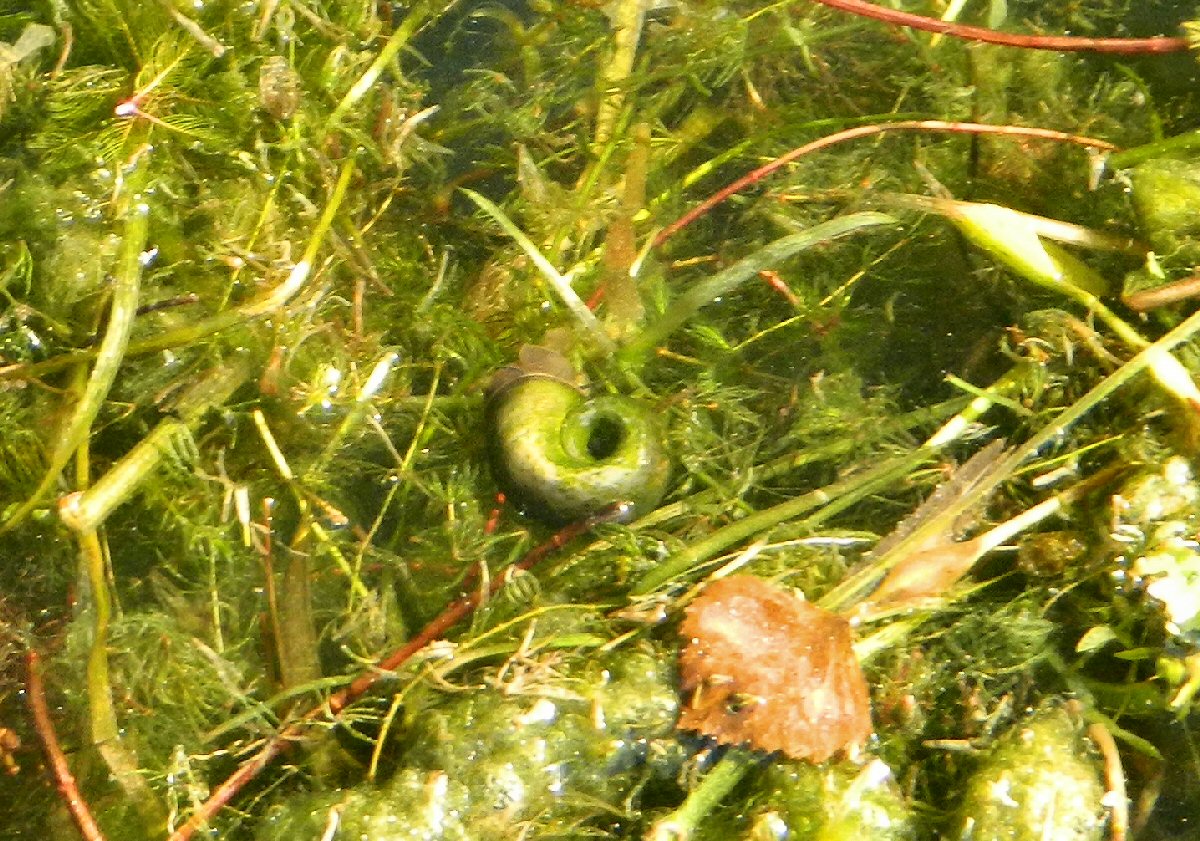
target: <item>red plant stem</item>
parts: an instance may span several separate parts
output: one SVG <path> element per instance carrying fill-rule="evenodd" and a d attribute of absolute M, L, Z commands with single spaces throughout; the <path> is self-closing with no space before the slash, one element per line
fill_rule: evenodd
<path fill-rule="evenodd" d="M 1126 306 L 1138 312 L 1143 312 L 1156 308 L 1179 302 L 1186 299 L 1200 296 L 1200 273 L 1187 278 L 1165 285 L 1132 293 L 1122 294 L 1121 299 Z"/>
<path fill-rule="evenodd" d="M 507 574 L 492 578 L 485 592 L 481 590 L 462 596 L 451 603 L 413 638 L 353 680 L 350 684 L 285 727 L 220 785 L 189 819 L 169 836 L 168 841 L 187 841 L 201 829 L 251 781 L 292 744 L 300 740 L 310 723 L 331 719 L 427 645 L 443 636 L 447 631 L 472 612 L 486 598 L 491 596 L 508 582 Z M 531 550 L 509 570 L 528 570 L 571 541 L 601 524 L 623 520 L 628 515 L 629 505 L 618 504 L 590 517 L 562 528 L 548 540 Z"/>
<path fill-rule="evenodd" d="M 78 787 L 58 740 L 46 700 L 40 666 L 40 656 L 32 649 L 26 654 L 27 682 L 26 687 L 27 701 L 36 731 L 40 739 L 57 788 L 81 835 L 87 841 L 104 841 L 104 837 Z"/>
<path fill-rule="evenodd" d="M 715 193 L 659 232 L 654 241 L 654 246 L 658 247 L 680 230 L 704 215 L 714 207 L 739 192 L 763 179 L 777 170 L 805 155 L 849 140 L 891 131 L 935 131 L 971 134 L 990 134 L 1034 138 L 1066 142 L 1107 151 L 1115 150 L 1116 146 L 1106 141 L 1071 134 L 1050 129 L 935 120 L 910 120 L 853 127 L 818 139 L 792 150 L 762 166 L 753 170 Z"/>
<path fill-rule="evenodd" d="M 861 0 L 813 0 L 823 5 L 853 14 L 920 30 L 944 34 L 963 39 L 1028 49 L 1134 54 L 1179 52 L 1189 48 L 1188 40 L 1183 37 L 1162 36 L 1141 38 L 1095 38 L 1076 36 L 1023 35 L 956 23 L 886 8 Z"/>

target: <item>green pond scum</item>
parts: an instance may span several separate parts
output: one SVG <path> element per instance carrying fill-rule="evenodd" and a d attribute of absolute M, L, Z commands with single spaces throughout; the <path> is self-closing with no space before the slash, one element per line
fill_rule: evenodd
<path fill-rule="evenodd" d="M 622 839 L 1190 839 L 1200 831 L 1200 273 L 1200 7 L 1175 0 L 879 0 L 338 0 L 0 0 L 0 839 Z M 764 751 L 677 728 L 681 709 L 762 656 L 755 635 L 686 695 L 679 690 L 680 618 L 708 582 L 736 571 L 811 602 L 829 627 L 849 628 L 853 650 L 788 639 L 814 691 L 779 714 L 821 720 L 844 703 L 822 670 L 866 676 L 874 734 L 819 764 Z M 728 696 L 726 721 L 767 703 L 781 673 Z M 745 614 L 706 605 L 735 647 Z"/>

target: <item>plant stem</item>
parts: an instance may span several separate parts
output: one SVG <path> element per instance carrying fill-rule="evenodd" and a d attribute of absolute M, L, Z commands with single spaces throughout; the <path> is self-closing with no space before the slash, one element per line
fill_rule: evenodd
<path fill-rule="evenodd" d="M 1028 49 L 1134 54 L 1180 52 L 1189 48 L 1188 40 L 1183 37 L 1111 38 L 1096 38 L 1077 36 L 1024 35 L 960 24 L 878 6 L 861 0 L 813 0 L 823 5 L 853 14 L 920 30 L 943 34 L 962 39 Z"/>
<path fill-rule="evenodd" d="M 423 2 L 411 9 L 401 24 L 392 34 L 373 62 L 341 99 L 329 119 L 330 128 L 336 128 L 342 119 L 370 90 L 387 67 L 396 57 L 430 15 L 430 2 Z"/>
<path fill-rule="evenodd" d="M 78 534 L 78 541 L 91 594 L 93 614 L 92 637 L 87 664 L 86 680 L 92 743 L 97 744 L 118 740 L 119 736 L 109 677 L 107 653 L 107 634 L 112 612 L 103 551 L 96 530 L 92 529 Z"/>
<path fill-rule="evenodd" d="M 936 457 L 939 451 L 955 440 L 994 404 L 992 393 L 1001 394 L 1008 390 L 1015 376 L 1011 371 L 982 395 L 973 399 L 963 410 L 949 420 L 922 445 L 909 452 L 895 456 L 837 482 L 751 514 L 711 533 L 643 576 L 630 590 L 631 597 L 646 596 L 673 579 L 684 575 L 728 548 L 744 541 L 757 534 L 815 509 L 821 510 L 797 524 L 801 527 L 813 527 L 862 499 L 882 489 Z"/>
<path fill-rule="evenodd" d="M 192 429 L 207 409 L 223 404 L 249 373 L 247 366 L 235 363 L 210 372 L 186 393 L 177 406 L 181 418 L 162 421 L 88 489 L 69 494 L 60 500 L 58 509 L 61 520 L 74 531 L 81 533 L 99 528 L 112 510 L 129 499 L 160 465 L 164 457 L 179 454 L 181 449 L 189 449 Z"/>
<path fill-rule="evenodd" d="M 915 131 L 1002 135 L 1033 138 L 1065 142 L 1110 152 L 1117 147 L 1106 141 L 1084 137 L 1050 129 L 937 120 L 901 120 L 894 122 L 857 126 L 822 137 L 794 149 L 741 177 L 706 199 L 659 232 L 654 241 L 654 246 L 658 247 L 680 230 L 708 213 L 712 208 L 792 162 L 810 153 L 853 139 L 875 135 L 891 131 Z"/>
<path fill-rule="evenodd" d="M 42 744 L 56 786 L 67 809 L 85 841 L 104 841 L 104 836 L 92 815 L 87 803 L 79 789 L 57 737 L 46 699 L 41 674 L 40 657 L 32 648 L 26 655 L 27 676 L 26 698 L 34 724 L 34 728 Z"/>
<path fill-rule="evenodd" d="M 601 75 L 599 87 L 602 99 L 597 110 L 595 134 L 593 140 L 596 148 L 603 147 L 612 136 L 615 123 L 625 101 L 624 85 L 632 72 L 644 17 L 646 0 L 619 0 L 613 6 L 613 52 Z"/>
<path fill-rule="evenodd" d="M 62 431 L 58 434 L 54 451 L 41 481 L 29 498 L 0 526 L 0 534 L 10 530 L 21 522 L 34 510 L 56 482 L 73 454 L 88 438 L 92 424 L 108 394 L 124 356 L 137 310 L 142 269 L 141 259 L 148 236 L 148 207 L 136 196 L 126 214 L 124 230 L 116 270 L 107 329 L 83 394 Z"/>
<path fill-rule="evenodd" d="M 661 341 L 689 320 L 702 308 L 721 296 L 728 294 L 763 269 L 768 268 L 799 252 L 872 226 L 891 224 L 896 221 L 891 217 L 878 212 L 860 212 L 834 218 L 797 233 L 784 236 L 770 243 L 713 276 L 695 285 L 673 302 L 666 313 L 656 322 L 639 333 L 619 354 L 626 364 L 633 363 L 648 353 Z"/>
<path fill-rule="evenodd" d="M 752 753 L 743 749 L 731 748 L 690 792 L 684 802 L 676 810 L 655 821 L 643 837 L 645 841 L 684 841 L 692 837 L 701 824 L 732 791 L 747 773 L 763 762 Z"/>
<path fill-rule="evenodd" d="M 108 584 L 105 555 L 96 530 L 79 533 L 77 538 L 92 598 L 93 625 L 86 670 L 86 686 L 91 741 L 108 768 L 113 780 L 118 784 L 127 798 L 148 825 L 160 823 L 159 802 L 150 791 L 135 754 L 121 739 L 121 733 L 117 721 L 109 672 L 107 635 L 112 613 L 112 602 Z"/>

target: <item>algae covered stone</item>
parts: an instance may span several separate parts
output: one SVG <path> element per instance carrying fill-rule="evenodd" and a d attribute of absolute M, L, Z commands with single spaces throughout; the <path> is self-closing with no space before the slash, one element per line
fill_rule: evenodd
<path fill-rule="evenodd" d="M 403 766 L 390 780 L 374 786 L 360 785 L 343 791 L 294 797 L 273 809 L 258 835 L 259 841 L 325 837 L 363 841 L 485 841 L 573 837 L 601 832 L 609 825 L 629 819 L 637 809 L 639 790 L 650 778 L 675 779 L 680 764 L 664 758 L 671 753 L 678 698 L 668 660 L 647 649 L 624 648 L 606 655 L 555 658 L 523 683 L 501 689 L 487 685 L 451 693 L 425 687 L 406 714 Z M 337 835 L 320 835 L 331 819 L 340 827 Z"/>
<path fill-rule="evenodd" d="M 466 841 L 480 837 L 477 830 L 464 824 L 463 816 L 469 808 L 470 794 L 468 787 L 441 771 L 422 772 L 409 769 L 399 773 L 386 787 L 357 786 L 350 790 L 298 796 L 267 814 L 257 837 L 261 841 L 286 841 L 323 838 L 352 839 L 359 841 Z"/>
<path fill-rule="evenodd" d="M 897 785 L 891 770 L 882 760 L 874 759 L 864 764 L 848 760 L 820 765 L 804 761 L 777 759 L 762 769 L 752 780 L 743 796 L 730 803 L 702 825 L 695 841 L 812 839 L 818 841 L 910 841 L 919 837 L 910 806 Z"/>
<path fill-rule="evenodd" d="M 967 782 L 964 790 L 957 831 L 951 836 L 964 841 L 1100 841 L 1105 831 L 1104 789 L 1101 783 L 1099 761 L 1084 733 L 1081 720 L 1060 706 L 1046 706 L 1035 712 L 1005 735 L 993 748 Z"/>
<path fill-rule="evenodd" d="M 1167 257 L 1183 249 L 1190 260 L 1200 253 L 1200 192 L 1200 162 L 1165 158 L 1147 161 L 1134 168 L 1130 174 L 1132 200 L 1144 233 L 1156 252 Z"/>

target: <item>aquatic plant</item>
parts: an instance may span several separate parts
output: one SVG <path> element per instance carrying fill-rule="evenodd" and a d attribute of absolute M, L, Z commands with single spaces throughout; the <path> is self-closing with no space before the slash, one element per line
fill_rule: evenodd
<path fill-rule="evenodd" d="M 57 0 L 0 6 L 0 536 L 6 580 L 0 606 L 0 839 L 75 826 L 85 838 L 395 838 L 622 837 L 989 837 L 998 822 L 1031 836 L 1156 837 L 1197 806 L 1194 719 L 1200 684 L 1196 354 L 1197 150 L 1194 31 L 1175 4 L 813 1 L 647 2 L 201 3 Z M 1073 817 L 1035 797 L 1048 761 L 1073 773 Z M 1002 784 L 1031 796 L 1001 803 L 989 796 Z M 750 601 L 787 622 L 755 620 Z"/>

